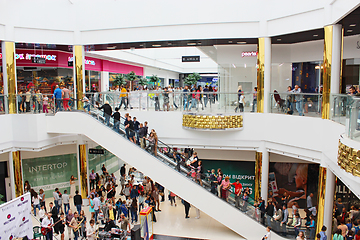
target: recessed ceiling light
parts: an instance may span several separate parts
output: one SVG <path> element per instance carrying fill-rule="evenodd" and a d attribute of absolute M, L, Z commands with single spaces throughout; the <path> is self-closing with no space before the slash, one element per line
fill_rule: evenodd
<path fill-rule="evenodd" d="M 232 43 L 232 41 L 228 41 L 228 43 Z"/>
<path fill-rule="evenodd" d="M 354 32 L 352 31 L 354 30 L 351 29 L 347 30 L 347 32 Z"/>
<path fill-rule="evenodd" d="M 277 38 L 277 41 L 281 41 L 280 37 L 278 40 Z"/>
<path fill-rule="evenodd" d="M 154 44 L 151 46 L 156 47 L 161 47 L 161 45 L 159 44 Z"/>
<path fill-rule="evenodd" d="M 108 46 L 107 49 L 111 50 L 116 49 L 116 46 Z"/>
<path fill-rule="evenodd" d="M 198 45 L 201 45 L 203 43 L 199 42 L 198 41 Z"/>
<path fill-rule="evenodd" d="M 313 37 L 318 37 L 320 35 L 314 34 Z"/>
<path fill-rule="evenodd" d="M 168 45 L 172 45 L 172 43 L 168 43 Z"/>
<path fill-rule="evenodd" d="M 355 25 L 357 24 L 351 24 L 348 26 L 353 27 L 357 26 Z"/>
<path fill-rule="evenodd" d="M 241 41 L 243 42 L 237 42 L 237 44 L 246 44 L 246 41 Z"/>
<path fill-rule="evenodd" d="M 196 43 L 187 43 L 187 45 L 191 46 L 196 45 Z"/>
<path fill-rule="evenodd" d="M 141 44 L 138 46 L 142 47 L 145 45 Z"/>

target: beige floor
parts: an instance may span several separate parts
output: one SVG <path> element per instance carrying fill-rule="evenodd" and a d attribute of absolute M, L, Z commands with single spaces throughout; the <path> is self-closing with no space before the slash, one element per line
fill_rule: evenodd
<path fill-rule="evenodd" d="M 214 219 L 201 212 L 200 219 L 195 219 L 196 215 L 196 211 L 194 207 L 190 208 L 190 219 L 185 219 L 184 207 L 178 198 L 176 199 L 177 203 L 177 207 L 170 205 L 167 196 L 168 190 L 166 192 L 165 202 L 161 202 L 160 207 L 162 211 L 156 213 L 157 222 L 153 224 L 155 234 L 195 238 L 218 240 L 243 239 L 234 232 Z M 89 207 L 83 207 L 88 220 L 90 218 Z M 76 209 L 72 202 L 74 200 L 70 199 L 70 207 L 74 212 Z M 38 221 L 33 216 L 33 225 L 36 226 L 40 225 Z M 51 198 L 46 198 L 46 204 L 47 208 L 49 202 L 54 200 Z M 69 239 L 68 232 L 65 228 L 65 240 Z M 60 240 L 60 236 L 55 235 L 54 238 Z M 119 171 L 116 171 L 115 176 L 119 177 Z M 116 191 L 119 192 L 120 188 Z"/>

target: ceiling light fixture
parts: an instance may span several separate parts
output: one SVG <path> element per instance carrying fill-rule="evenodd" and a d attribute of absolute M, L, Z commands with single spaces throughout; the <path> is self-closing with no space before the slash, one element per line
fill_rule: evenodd
<path fill-rule="evenodd" d="M 232 43 L 232 41 L 228 41 L 228 43 Z"/>
<path fill-rule="evenodd" d="M 277 41 L 281 41 L 281 38 L 278 38 Z"/>
<path fill-rule="evenodd" d="M 246 41 L 239 41 L 241 42 L 237 42 L 237 44 L 246 44 Z"/>
<path fill-rule="evenodd" d="M 142 47 L 145 45 L 141 44 L 138 46 Z"/>
<path fill-rule="evenodd" d="M 318 34 L 314 34 L 313 37 L 318 37 L 319 35 Z"/>
<path fill-rule="evenodd" d="M 187 45 L 191 46 L 196 45 L 196 43 L 187 43 Z"/>
<path fill-rule="evenodd" d="M 201 45 L 203 43 L 199 42 L 198 41 L 198 45 Z"/>
<path fill-rule="evenodd" d="M 156 47 L 161 47 L 161 44 L 154 44 L 151 46 Z"/>
<path fill-rule="evenodd" d="M 116 49 L 116 45 L 114 46 L 107 46 L 107 49 L 111 50 Z"/>
<path fill-rule="evenodd" d="M 351 29 L 347 30 L 347 32 L 354 32 L 352 31 L 354 30 Z"/>
<path fill-rule="evenodd" d="M 168 43 L 168 45 L 172 45 L 172 43 Z"/>
<path fill-rule="evenodd" d="M 348 26 L 353 27 L 357 26 L 355 25 L 357 24 L 351 24 Z"/>

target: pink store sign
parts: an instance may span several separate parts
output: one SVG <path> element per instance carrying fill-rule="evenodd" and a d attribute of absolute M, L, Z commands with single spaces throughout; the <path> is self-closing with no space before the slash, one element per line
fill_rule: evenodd
<path fill-rule="evenodd" d="M 68 62 L 73 60 L 73 56 L 72 53 L 65 52 L 61 51 L 50 50 L 38 51 L 40 50 L 35 51 L 30 49 L 16 49 L 15 57 L 17 66 L 28 67 L 48 67 L 69 68 L 73 68 L 68 66 Z M 89 57 L 85 57 L 85 70 L 96 71 L 105 71 L 115 73 L 121 73 L 126 74 L 132 71 L 134 71 L 136 75 L 143 75 L 143 67 L 134 66 L 132 65 L 115 62 Z M 46 59 L 46 64 L 41 64 L 33 63 L 31 59 L 33 57 L 40 57 Z M 2 55 L 0 52 L 0 62 L 2 65 Z"/>

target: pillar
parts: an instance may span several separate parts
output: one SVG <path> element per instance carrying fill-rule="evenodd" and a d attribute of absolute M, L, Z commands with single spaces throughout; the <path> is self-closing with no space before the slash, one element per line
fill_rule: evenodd
<path fill-rule="evenodd" d="M 10 152 L 10 160 L 9 158 L 10 164 L 10 169 L 12 188 L 12 197 L 14 198 L 23 195 L 23 186 L 22 167 L 22 163 L 21 158 L 20 151 Z"/>
<path fill-rule="evenodd" d="M 87 158 L 88 160 L 87 152 L 87 148 L 85 144 L 79 144 L 78 147 L 78 171 L 79 187 L 79 191 L 83 199 L 86 199 L 88 195 L 88 184 L 89 186 L 88 179 L 88 173 Z"/>
<path fill-rule="evenodd" d="M 17 113 L 16 102 L 17 85 L 16 76 L 16 71 L 15 48 L 15 43 L 13 42 L 2 42 L 2 64 L 3 74 L 4 92 L 5 96 L 7 93 L 8 97 L 9 98 L 5 98 L 5 108 L 6 106 L 5 112 L 7 112 L 11 114 L 13 114 Z"/>
<path fill-rule="evenodd" d="M 318 233 L 320 232 L 322 227 L 324 224 L 324 215 L 325 205 L 324 207 L 325 199 L 326 185 L 327 169 L 324 167 L 320 166 L 319 169 L 318 191 L 317 208 L 317 219 L 316 223 L 317 223 L 316 229 L 316 233 Z M 331 211 L 332 214 L 332 209 L 327 209 L 327 211 Z M 333 202 L 333 198 L 329 200 Z M 331 225 L 327 227 L 330 227 L 331 229 Z"/>
<path fill-rule="evenodd" d="M 324 218 L 323 225 L 327 226 L 327 230 L 326 232 L 327 236 L 331 236 L 332 232 L 333 206 L 334 202 L 335 188 L 335 182 L 336 184 L 335 176 L 332 171 L 331 172 L 328 168 L 326 175 L 325 197 L 324 209 L 326 209 L 326 211 L 324 211 Z"/>
<path fill-rule="evenodd" d="M 322 119 L 330 119 L 330 93 L 339 93 L 340 91 L 342 64 L 343 37 L 343 30 L 341 25 L 330 25 L 324 27 L 324 45 L 323 68 L 323 86 Z"/>
<path fill-rule="evenodd" d="M 264 38 L 258 38 L 258 47 L 257 52 L 258 50 L 257 63 L 257 85 L 258 89 L 257 104 L 257 112 L 262 113 L 268 113 L 270 105 L 270 98 L 269 93 L 270 95 L 271 72 L 271 38 L 268 37 Z"/>
<path fill-rule="evenodd" d="M 109 91 L 109 72 L 101 72 L 101 92 L 104 92 Z"/>
<path fill-rule="evenodd" d="M 269 153 L 266 148 L 263 148 L 262 151 L 262 163 L 261 182 L 261 196 L 263 200 L 264 200 L 266 204 L 268 199 L 268 194 L 269 168 Z"/>
<path fill-rule="evenodd" d="M 257 200 L 260 196 L 261 191 L 262 167 L 262 161 L 263 153 L 261 152 L 256 152 L 255 157 L 255 178 L 254 195 L 254 199 Z"/>
<path fill-rule="evenodd" d="M 75 45 L 73 49 L 74 61 L 74 66 L 73 64 L 74 70 L 74 86 L 75 96 L 77 100 L 78 101 L 75 101 L 77 109 L 79 110 L 83 110 L 83 104 L 81 101 L 83 93 L 85 90 L 85 82 L 84 84 L 85 78 L 85 73 L 84 54 L 84 50 L 83 46 L 79 45 Z"/>

